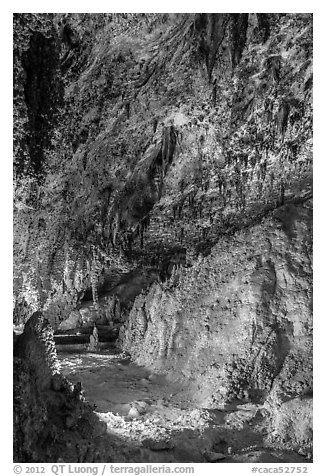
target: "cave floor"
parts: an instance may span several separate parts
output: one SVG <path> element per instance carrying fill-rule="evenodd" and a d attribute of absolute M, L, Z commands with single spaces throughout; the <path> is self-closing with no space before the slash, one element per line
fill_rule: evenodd
<path fill-rule="evenodd" d="M 82 382 L 85 399 L 95 406 L 95 411 L 100 419 L 106 423 L 108 433 L 129 444 L 144 449 L 144 462 L 249 462 L 264 462 L 307 463 L 306 459 L 299 454 L 265 447 L 264 442 L 266 435 L 263 415 L 259 405 L 251 403 L 234 405 L 222 410 L 196 407 L 189 397 L 189 393 L 175 383 L 169 382 L 164 375 L 153 374 L 149 369 L 134 364 L 112 344 L 108 344 L 97 353 L 86 352 L 83 348 L 69 348 L 57 351 L 62 373 L 73 383 Z"/>

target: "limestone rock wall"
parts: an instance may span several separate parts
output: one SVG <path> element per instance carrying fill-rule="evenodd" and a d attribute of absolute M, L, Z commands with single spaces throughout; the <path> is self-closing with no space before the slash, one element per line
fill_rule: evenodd
<path fill-rule="evenodd" d="M 74 385 L 67 381 L 60 372 L 53 340 L 53 331 L 48 321 L 43 314 L 36 312 L 26 323 L 24 333 L 20 335 L 15 344 L 14 351 L 14 461 L 22 463 L 71 462 L 104 462 L 141 461 L 141 455 L 139 451 L 116 438 L 108 436 L 105 422 L 101 422 L 95 414 L 91 405 L 84 400 L 81 382 Z"/>
<path fill-rule="evenodd" d="M 125 14 L 18 14 L 15 18 L 15 133 L 14 293 L 17 307 L 15 315 L 29 317 L 33 311 L 42 308 L 56 325 L 67 318 L 85 290 L 91 287 L 96 300 L 97 288 L 105 274 L 120 275 L 141 266 L 157 266 L 168 277 L 174 263 L 184 263 L 201 253 L 208 254 L 222 235 L 250 225 L 281 204 L 312 195 L 312 22 L 310 14 L 274 14 L 262 16 L 253 13 L 240 15 L 218 14 Z M 45 114 L 40 98 L 45 96 L 48 107 Z"/>
<path fill-rule="evenodd" d="M 41 310 L 55 327 L 70 316 L 87 292 L 94 303 L 72 315 L 73 322 L 98 318 L 97 306 L 106 321 L 116 314 L 116 305 L 99 294 L 101 289 L 112 290 L 127 309 L 135 301 L 119 340 L 136 361 L 182 381 L 192 399 L 204 405 L 251 399 L 266 405 L 275 444 L 309 446 L 312 328 L 311 216 L 312 172 L 312 16 L 308 14 L 251 14 L 19 14 L 15 15 L 14 62 L 15 183 L 14 216 L 14 271 L 15 321 L 25 323 L 34 311 Z M 21 349 L 28 361 L 17 361 L 19 378 L 25 379 L 30 406 L 42 400 L 30 383 L 46 347 L 31 349 L 28 339 Z M 153 283 L 147 292 L 144 285 L 121 280 L 123 273 L 154 266 L 164 281 Z M 300 437 L 295 419 L 295 408 L 300 408 L 308 429 Z M 46 387 L 53 378 L 42 365 Z M 20 408 L 25 420 L 33 427 L 25 408 Z M 34 332 L 27 326 L 30 341 L 35 343 Z M 289 441 L 281 441 L 285 426 Z M 42 399 L 45 411 L 51 403 Z"/>
<path fill-rule="evenodd" d="M 137 297 L 127 322 L 121 332 L 120 339 L 124 348 L 138 363 L 151 366 L 158 371 L 165 371 L 171 378 L 180 379 L 190 388 L 196 400 L 206 405 L 227 401 L 251 399 L 263 402 L 271 395 L 282 402 L 308 394 L 312 391 L 312 223 L 311 200 L 298 204 L 290 204 L 279 208 L 265 218 L 261 223 L 222 238 L 207 257 L 198 259 L 192 267 L 178 269 L 179 276 L 177 285 L 170 281 L 163 284 L 154 284 L 147 293 Z"/>

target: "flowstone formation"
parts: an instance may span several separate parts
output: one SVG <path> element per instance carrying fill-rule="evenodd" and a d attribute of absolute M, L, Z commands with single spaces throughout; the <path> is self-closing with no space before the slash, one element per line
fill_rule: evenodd
<path fill-rule="evenodd" d="M 312 276 L 311 261 L 312 245 L 311 240 L 312 218 L 311 201 L 298 205 L 287 205 L 278 209 L 259 224 L 221 239 L 208 256 L 200 260 L 190 268 L 179 268 L 176 276 L 163 284 L 153 284 L 149 291 L 137 297 L 127 322 L 120 332 L 121 344 L 139 364 L 148 366 L 157 371 L 166 373 L 171 380 L 181 380 L 192 398 L 201 406 L 213 408 L 229 403 L 250 401 L 263 404 L 271 420 L 269 437 L 277 444 L 311 450 L 312 438 L 311 402 L 312 392 Z M 294 427 L 298 411 L 306 422 L 306 431 L 301 431 L 301 425 L 287 430 L 285 422 L 288 418 Z"/>
<path fill-rule="evenodd" d="M 14 14 L 14 301 L 14 323 L 26 329 L 16 377 L 29 380 L 48 351 L 48 346 L 39 346 L 29 329 L 37 311 L 56 333 L 98 328 L 100 338 L 104 328 L 119 336 L 118 344 L 135 362 L 161 374 L 172 384 L 182 386 L 188 404 L 211 409 L 250 403 L 259 406 L 265 444 L 311 457 L 312 437 L 312 14 L 201 13 L 191 14 L 43 14 Z M 35 436 L 23 455 L 18 448 L 27 446 L 24 439 L 17 443 L 17 459 L 53 458 L 55 453 L 32 456 L 39 438 Z M 34 408 L 40 398 L 47 416 L 51 405 L 28 386 L 27 406 Z M 58 437 L 54 428 L 43 448 Z M 36 435 L 40 434 L 42 424 L 30 425 Z M 17 385 L 17 399 L 24 389 Z M 62 424 L 53 419 L 53 428 Z M 19 408 L 19 416 L 28 410 Z"/>

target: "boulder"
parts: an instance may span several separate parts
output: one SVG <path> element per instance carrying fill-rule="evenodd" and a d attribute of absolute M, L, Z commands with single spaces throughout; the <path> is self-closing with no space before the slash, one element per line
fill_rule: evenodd
<path fill-rule="evenodd" d="M 145 414 L 147 411 L 149 406 L 148 403 L 147 403 L 143 401 L 137 401 L 133 403 L 133 407 L 137 410 L 140 415 Z"/>
<path fill-rule="evenodd" d="M 60 330 L 68 330 L 80 327 L 82 324 L 82 317 L 79 311 L 75 310 L 70 313 L 69 317 L 65 321 L 61 322 L 58 328 Z"/>
<path fill-rule="evenodd" d="M 129 410 L 128 415 L 128 417 L 132 419 L 136 419 L 140 417 L 140 413 L 138 411 L 135 407 L 133 407 Z"/>
<path fill-rule="evenodd" d="M 207 452 L 205 454 L 205 459 L 206 457 L 207 461 L 212 463 L 225 459 L 226 457 L 223 453 Z"/>

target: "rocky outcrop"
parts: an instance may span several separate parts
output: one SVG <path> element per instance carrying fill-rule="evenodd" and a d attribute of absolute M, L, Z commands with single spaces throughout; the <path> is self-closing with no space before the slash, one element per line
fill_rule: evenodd
<path fill-rule="evenodd" d="M 39 313 L 34 313 L 25 326 L 24 332 L 17 340 L 14 350 L 14 461 L 55 462 L 59 459 L 73 461 L 83 461 L 88 450 L 95 452 L 95 447 L 91 441 L 92 437 L 96 439 L 105 432 L 96 418 L 90 406 L 83 401 L 81 386 L 73 386 L 60 374 L 53 339 L 53 332 L 45 318 Z"/>
<path fill-rule="evenodd" d="M 283 402 L 272 400 L 272 405 L 268 406 L 269 410 L 266 425 L 268 435 L 266 439 L 267 445 L 271 445 L 275 448 L 289 449 L 297 451 L 300 454 L 311 457 L 313 448 L 313 403 L 311 393 L 300 397 L 290 399 Z"/>
<path fill-rule="evenodd" d="M 181 268 L 175 273 L 179 274 L 176 286 L 174 277 L 164 284 L 154 284 L 147 293 L 137 297 L 127 322 L 121 331 L 120 340 L 123 347 L 137 363 L 150 366 L 157 371 L 167 373 L 171 379 L 181 380 L 192 396 L 201 405 L 213 407 L 224 402 L 245 401 L 249 400 L 264 403 L 272 412 L 275 431 L 284 435 L 280 428 L 292 427 L 290 440 L 300 439 L 296 433 L 296 424 L 293 419 L 296 405 L 304 412 L 309 406 L 307 398 L 312 392 L 312 216 L 311 200 L 298 204 L 290 204 L 277 209 L 258 224 L 221 239 L 206 258 L 201 258 L 190 268 Z M 288 415 L 282 420 L 283 412 Z M 306 418 L 309 426 L 308 410 Z"/>
<path fill-rule="evenodd" d="M 82 386 L 80 382 L 74 385 L 60 374 L 53 339 L 53 332 L 46 318 L 40 313 L 34 313 L 25 326 L 24 332 L 17 340 L 14 347 L 14 462 L 44 462 L 77 462 L 140 461 L 141 456 L 139 451 L 126 443 L 107 435 L 105 424 L 99 420 L 90 404 L 84 400 Z"/>

